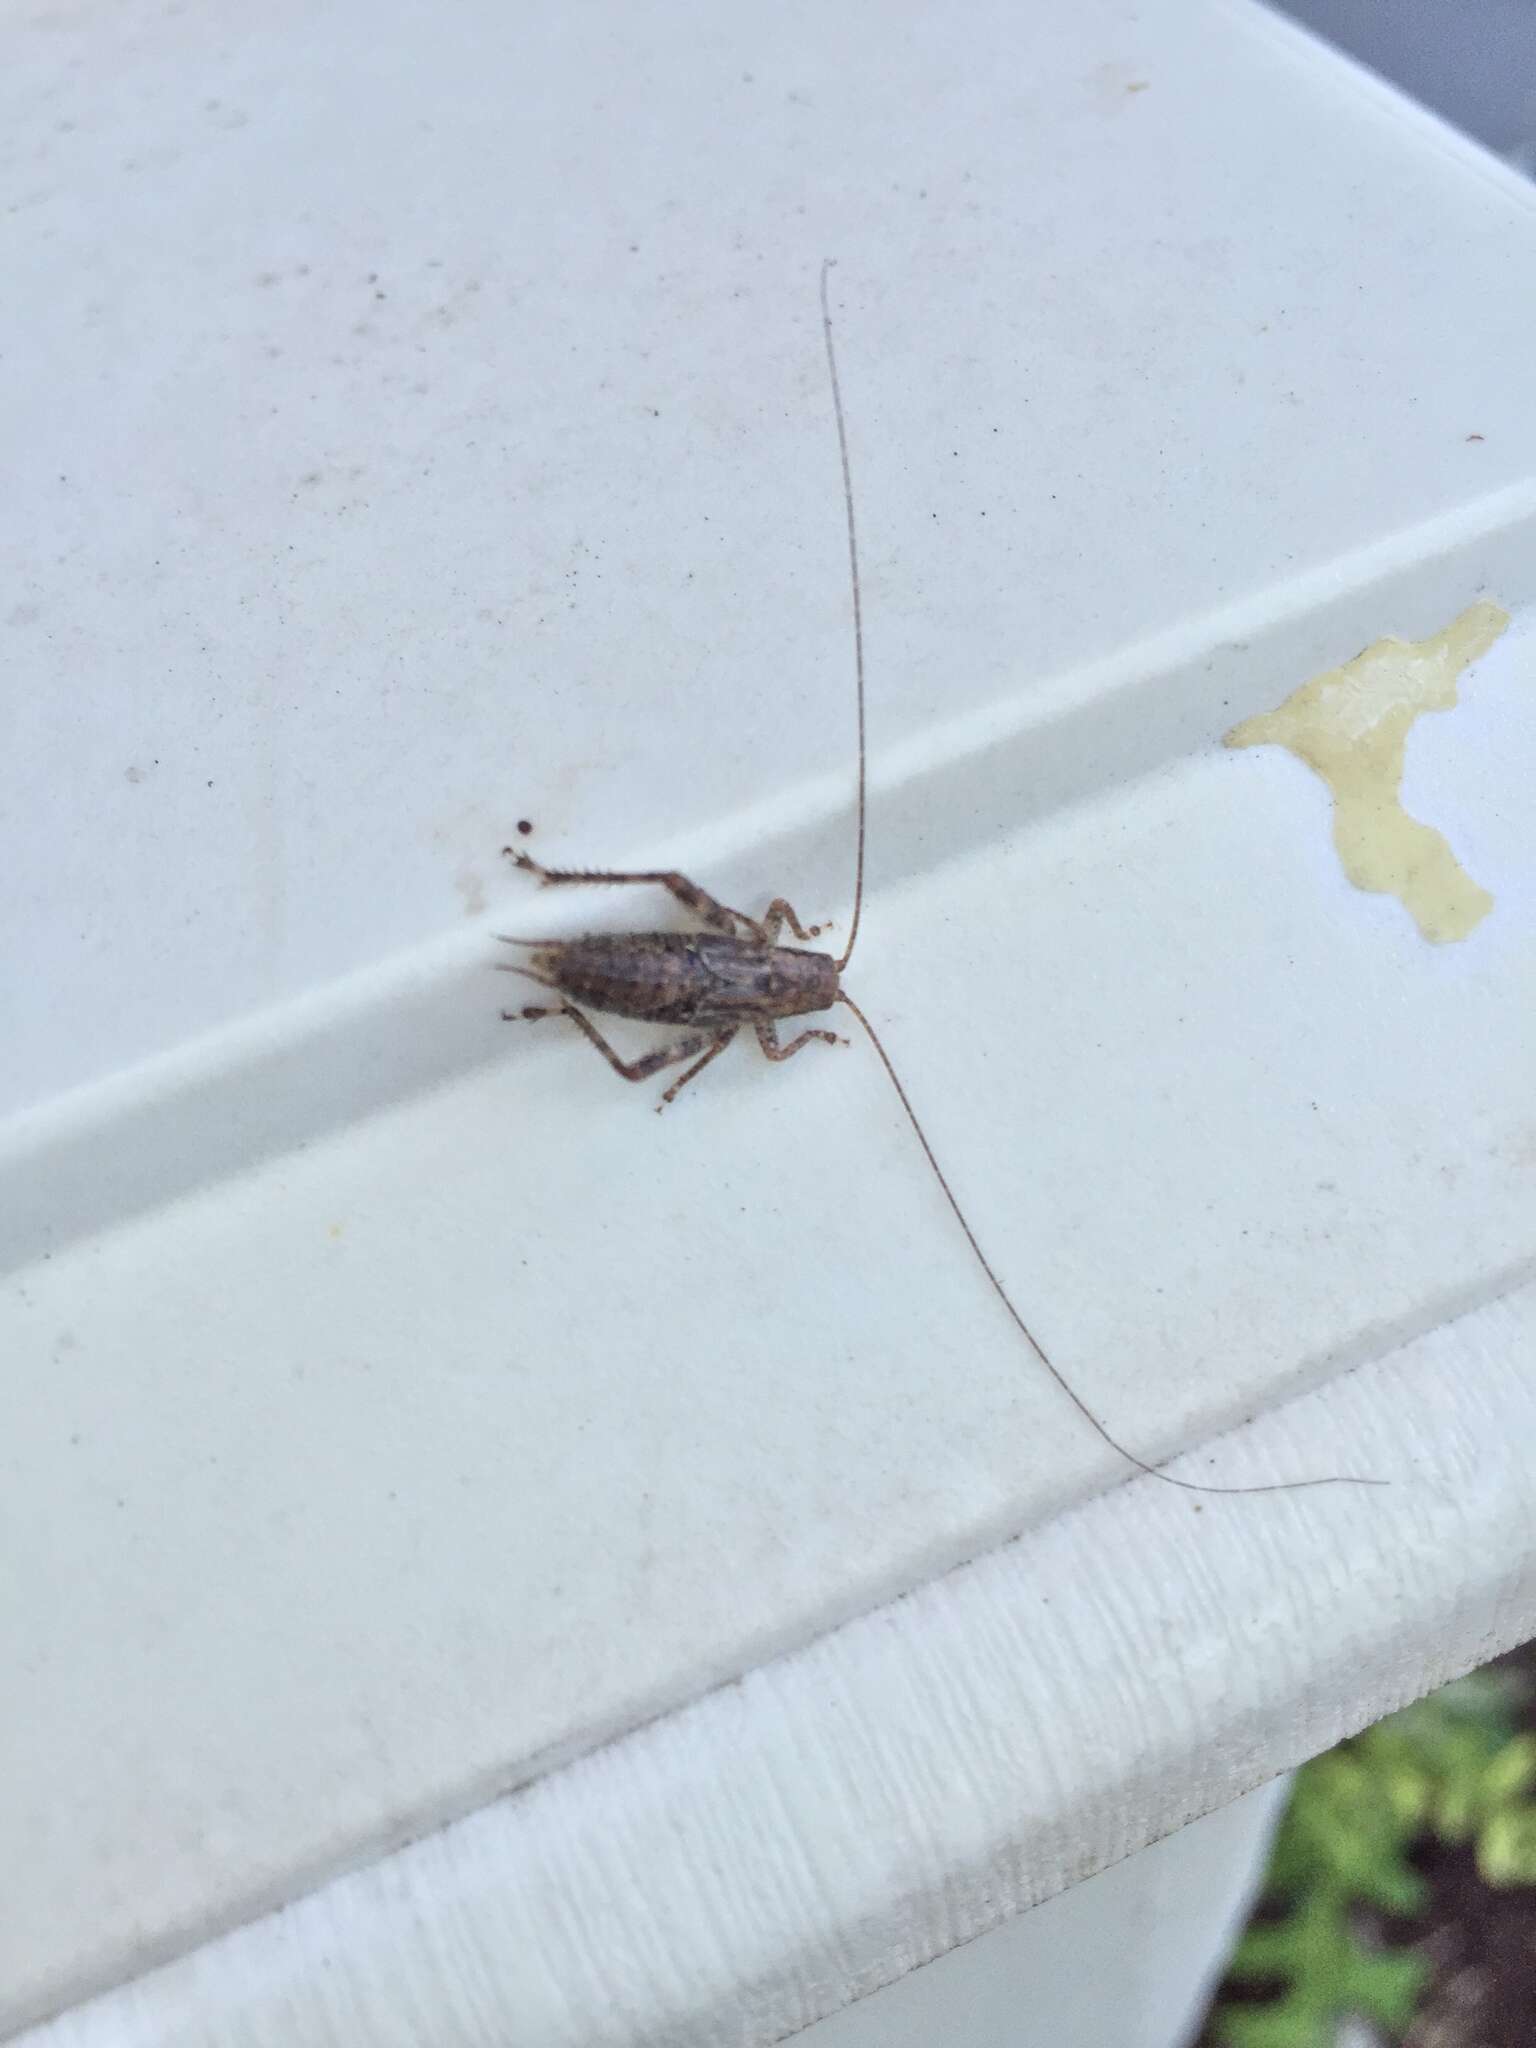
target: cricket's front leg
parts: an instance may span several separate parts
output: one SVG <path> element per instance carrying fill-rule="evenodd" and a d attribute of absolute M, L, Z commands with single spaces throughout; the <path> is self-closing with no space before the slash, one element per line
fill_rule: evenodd
<path fill-rule="evenodd" d="M 776 944 L 781 926 L 787 923 L 795 937 L 803 942 L 820 937 L 824 928 L 820 925 L 802 926 L 793 909 L 786 899 L 778 898 L 770 904 L 762 920 L 762 928 L 769 944 Z"/>
<path fill-rule="evenodd" d="M 763 926 L 745 914 L 720 903 L 693 881 L 677 871 L 572 871 L 547 869 L 522 850 L 508 846 L 501 850 L 521 869 L 534 875 L 543 886 L 652 884 L 665 888 L 708 928 L 732 936 L 740 925 L 759 940 L 764 938 Z"/>
<path fill-rule="evenodd" d="M 766 1057 L 775 1062 L 786 1060 L 812 1042 L 822 1042 L 832 1045 L 847 1045 L 849 1041 L 828 1029 L 807 1029 L 785 1044 L 779 1044 L 774 1023 L 765 1021 L 757 1024 L 755 1028 L 760 1047 Z"/>

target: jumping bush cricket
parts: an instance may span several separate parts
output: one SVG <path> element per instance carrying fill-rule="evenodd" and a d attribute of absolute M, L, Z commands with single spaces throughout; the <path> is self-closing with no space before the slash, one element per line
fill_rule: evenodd
<path fill-rule="evenodd" d="M 842 1004 L 858 1019 L 885 1069 L 919 1144 L 981 1270 L 1025 1343 L 1102 1441 L 1136 1469 L 1184 1491 L 1218 1494 L 1260 1494 L 1339 1484 L 1381 1485 L 1389 1482 L 1343 1475 L 1256 1485 L 1205 1485 L 1168 1476 L 1117 1441 L 1052 1361 L 1020 1315 L 971 1228 L 879 1035 L 840 981 L 858 938 L 864 894 L 867 797 L 866 695 L 861 591 L 850 462 L 828 294 L 829 258 L 820 271 L 821 318 L 841 464 L 852 596 L 858 737 L 855 900 L 847 943 L 838 956 L 778 944 L 784 925 L 802 942 L 820 937 L 820 926 L 804 927 L 787 901 L 777 897 L 759 919 L 722 904 L 685 876 L 671 869 L 634 872 L 550 870 L 510 845 L 502 852 L 545 886 L 615 886 L 647 884 L 664 888 L 705 928 L 698 932 L 650 931 L 543 941 L 503 938 L 529 950 L 522 964 L 499 963 L 555 991 L 561 1001 L 501 1012 L 505 1021 L 567 1017 L 625 1080 L 638 1082 L 684 1060 L 693 1062 L 666 1088 L 656 1108 L 664 1108 L 730 1044 L 743 1024 L 751 1025 L 767 1058 L 783 1062 L 812 1043 L 847 1044 L 829 1029 L 810 1026 L 781 1045 L 775 1024 Z M 625 1018 L 688 1028 L 680 1039 L 626 1062 L 577 1004 Z"/>

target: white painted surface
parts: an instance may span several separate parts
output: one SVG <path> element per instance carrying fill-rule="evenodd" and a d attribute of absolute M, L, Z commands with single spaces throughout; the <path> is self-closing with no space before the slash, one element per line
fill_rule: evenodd
<path fill-rule="evenodd" d="M 1293 1781 L 1288 1775 L 1209 1815 L 795 2035 L 796 2048 L 938 2048 L 955 2041 L 969 2048 L 1107 2048 L 1180 2048 L 1197 2033 L 1231 1947 L 1256 1899 L 1270 1845 Z"/>
<path fill-rule="evenodd" d="M 1536 1288 L 1526 1288 L 1263 1417 L 1215 1445 L 1225 1476 L 1260 1481 L 1342 1439 L 1395 1480 L 1393 1490 L 1197 1503 L 1147 1479 L 1104 1493 L 993 1552 L 428 1837 L 25 2037 L 27 2048 L 228 2048 L 280 2039 L 291 2048 L 415 2048 L 425 2033 L 441 2048 L 509 2041 L 537 2048 L 766 2048 L 1274 1777 L 1362 1724 L 1529 1636 L 1536 1599 L 1536 1513 L 1526 1451 L 1536 1429 Z"/>
<path fill-rule="evenodd" d="M 836 473 L 814 321 L 815 261 L 832 250 L 865 543 L 876 776 L 869 925 L 851 983 L 880 1023 L 1004 1277 L 1097 1410 L 1147 1453 L 1188 1445 L 1512 1285 L 1531 1263 L 1532 726 L 1528 614 L 1415 760 L 1441 822 L 1500 905 L 1469 947 L 1431 954 L 1398 910 L 1347 889 L 1294 763 L 1217 754 L 1222 729 L 1383 632 L 1437 628 L 1475 594 L 1536 601 L 1536 432 L 1525 309 L 1536 275 L 1532 198 L 1434 125 L 1247 12 L 1100 4 L 1024 24 L 1012 9 L 813 12 L 390 10 L 338 5 L 185 16 L 100 7 L 10 26 L 8 278 L 34 314 L 7 359 L 7 755 L 4 1036 L 10 1122 L 0 1133 L 4 1639 L 19 1646 L 0 1737 L 0 1977 L 15 2021 L 148 1965 L 792 1647 L 1026 1527 L 1049 1539 L 1066 1662 L 1091 1632 L 1065 1508 L 1121 1474 L 1028 1361 L 977 1280 L 868 1056 L 725 1062 L 662 1124 L 579 1046 L 500 1027 L 487 926 L 555 930 L 555 911 L 495 875 L 495 849 L 525 812 L 546 858 L 678 860 L 727 894 L 847 915 L 849 706 Z M 1247 1784 L 1442 1670 L 1468 1561 L 1454 1544 L 1402 1584 L 1391 1667 L 1344 1654 L 1374 1624 L 1352 1575 L 1330 1666 L 1299 1539 L 1341 1525 L 1409 1543 L 1424 1509 L 1395 1442 L 1394 1493 L 1227 1504 L 1212 1545 L 1306 1641 L 1268 1706 Z M 1145 1739 L 1106 1649 L 1106 1722 L 1027 1878 L 1036 1898 L 1245 1787 L 1165 1743 L 1159 1783 L 1106 1839 L 1079 1809 Z M 1140 1488 L 1119 1541 L 1167 1625 L 1226 1657 L 1205 1574 Z M 1324 1407 L 1274 1477 L 1362 1463 Z M 1488 1562 L 1524 1592 L 1522 1551 Z M 1236 1739 L 1211 1701 L 1202 1739 Z"/>

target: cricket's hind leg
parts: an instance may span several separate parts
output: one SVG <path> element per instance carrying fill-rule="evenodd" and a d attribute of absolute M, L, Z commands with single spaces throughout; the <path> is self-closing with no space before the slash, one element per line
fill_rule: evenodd
<path fill-rule="evenodd" d="M 627 1062 L 582 1011 L 570 1003 L 553 1006 L 530 1005 L 517 1010 L 502 1010 L 502 1021 L 538 1021 L 549 1016 L 567 1016 L 623 1079 L 636 1084 L 667 1068 L 703 1053 L 703 1057 L 662 1098 L 663 1105 L 731 1041 L 737 1026 L 724 1031 L 693 1033 Z"/>
<path fill-rule="evenodd" d="M 543 886 L 582 885 L 622 885 L 653 884 L 667 889 L 680 903 L 710 929 L 732 936 L 743 926 L 750 935 L 766 943 L 764 927 L 746 914 L 722 904 L 678 871 L 575 871 L 547 869 L 522 850 L 507 846 L 501 850 L 519 868 L 534 875 Z"/>
<path fill-rule="evenodd" d="M 807 1029 L 785 1044 L 779 1043 L 773 1022 L 763 1021 L 755 1026 L 758 1041 L 765 1056 L 775 1062 L 787 1060 L 812 1042 L 822 1042 L 832 1045 L 848 1046 L 848 1040 L 829 1030 L 821 1029 Z"/>

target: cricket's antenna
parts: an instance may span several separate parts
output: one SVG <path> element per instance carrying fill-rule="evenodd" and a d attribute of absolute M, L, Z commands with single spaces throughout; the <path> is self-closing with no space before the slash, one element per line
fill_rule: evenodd
<path fill-rule="evenodd" d="M 843 483 L 854 623 L 858 738 L 857 838 L 855 900 L 847 944 L 835 964 L 839 973 L 848 965 L 858 935 L 864 888 L 867 797 L 865 681 L 861 597 L 853 494 L 847 436 L 836 360 L 827 281 L 834 259 L 823 260 L 820 276 L 820 297 L 824 338 L 838 438 Z"/>
<path fill-rule="evenodd" d="M 1384 1486 L 1390 1481 L 1347 1475 L 1250 1485 L 1208 1485 L 1175 1478 L 1140 1458 L 1113 1437 L 1103 1423 L 1095 1416 L 1044 1350 L 1018 1312 L 973 1231 L 934 1152 L 890 1058 L 876 1032 L 856 1002 L 843 990 L 837 998 L 856 1015 L 881 1061 L 941 1189 L 981 1269 L 1018 1331 L 1059 1387 L 1104 1443 L 1139 1471 L 1178 1489 L 1204 1494 L 1251 1495 L 1335 1485 Z"/>

